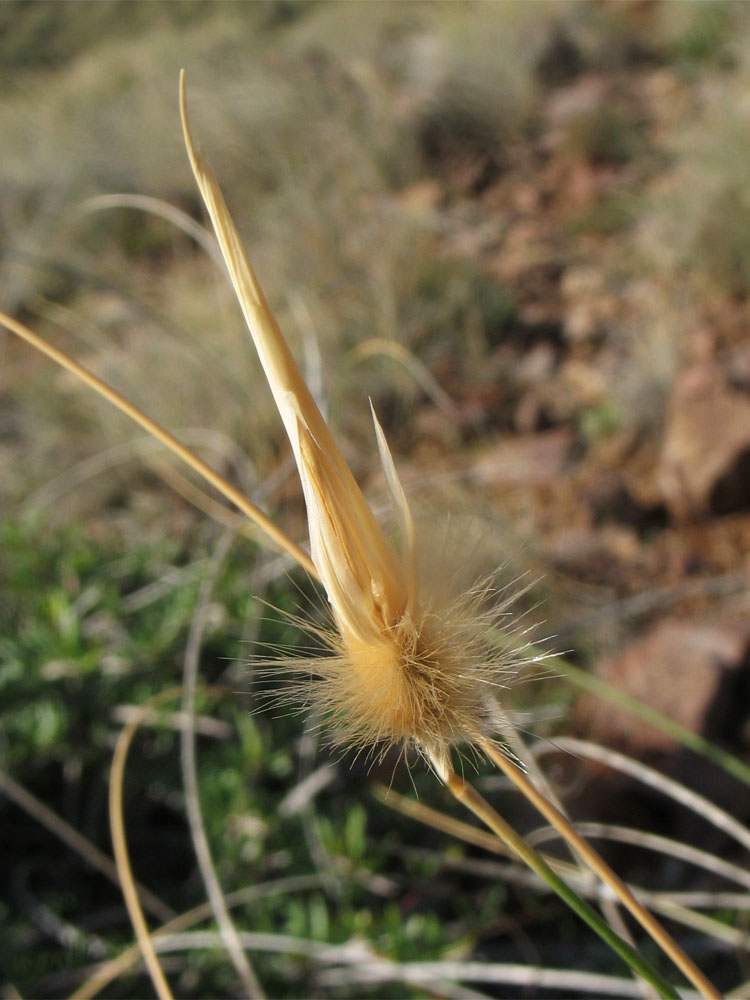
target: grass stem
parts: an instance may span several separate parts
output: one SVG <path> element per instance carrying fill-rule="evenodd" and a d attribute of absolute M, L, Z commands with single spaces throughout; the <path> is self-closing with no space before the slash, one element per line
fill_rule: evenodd
<path fill-rule="evenodd" d="M 183 707 L 186 723 L 181 732 L 181 760 L 186 809 L 193 844 L 200 871 L 222 940 L 242 984 L 243 994 L 250 1000 L 264 1000 L 265 994 L 239 940 L 239 935 L 230 915 L 212 857 L 201 809 L 197 769 L 195 739 L 195 708 L 199 661 L 208 607 L 221 569 L 235 538 L 235 533 L 225 532 L 212 558 L 210 569 L 203 581 L 196 605 L 185 652 L 183 675 Z"/>
<path fill-rule="evenodd" d="M 56 349 L 15 319 L 0 310 L 0 324 L 68 371 L 127 416 L 160 442 L 216 489 L 263 531 L 274 543 L 289 554 L 312 576 L 317 579 L 318 575 L 308 554 L 275 525 L 273 521 L 241 492 L 183 445 L 172 435 L 115 390 L 63 352 Z"/>
<path fill-rule="evenodd" d="M 559 833 L 567 843 L 611 889 L 620 901 L 704 997 L 714 1000 L 721 1000 L 721 995 L 662 926 L 636 899 L 624 883 L 586 840 L 580 836 L 570 822 L 539 792 L 518 767 L 487 739 L 481 743 L 483 750 Z"/>
<path fill-rule="evenodd" d="M 125 765 L 133 737 L 141 721 L 156 707 L 163 702 L 179 698 L 182 694 L 181 687 L 173 687 L 159 693 L 144 704 L 133 718 L 123 729 L 118 738 L 113 757 L 109 787 L 110 824 L 114 853 L 123 894 L 130 918 L 148 970 L 157 993 L 159 1000 L 173 1000 L 173 996 L 158 959 L 138 898 L 129 857 L 123 817 L 123 789 Z"/>
<path fill-rule="evenodd" d="M 454 797 L 486 824 L 501 840 L 566 902 L 626 963 L 629 967 L 654 987 L 664 1000 L 679 1000 L 679 995 L 642 956 L 616 934 L 591 906 L 582 899 L 549 865 L 489 804 L 473 787 L 451 770 L 441 776 L 447 787 Z M 705 995 L 720 1000 L 719 995 L 714 992 Z"/>

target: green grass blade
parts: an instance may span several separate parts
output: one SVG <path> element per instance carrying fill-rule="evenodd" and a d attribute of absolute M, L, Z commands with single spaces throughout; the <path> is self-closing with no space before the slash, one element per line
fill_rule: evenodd
<path fill-rule="evenodd" d="M 745 784 L 750 785 L 750 766 L 725 750 L 639 699 L 559 657 L 545 658 L 545 663 L 558 670 L 577 686 L 606 700 L 671 737 L 682 745 L 706 758 Z"/>

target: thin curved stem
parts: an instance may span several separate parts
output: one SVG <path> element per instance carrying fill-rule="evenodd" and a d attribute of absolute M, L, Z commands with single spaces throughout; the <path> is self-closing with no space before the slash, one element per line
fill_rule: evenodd
<path fill-rule="evenodd" d="M 497 835 L 503 842 L 562 898 L 564 902 L 622 958 L 630 968 L 648 982 L 667 1000 L 679 1000 L 679 995 L 642 956 L 618 936 L 593 908 L 580 897 L 550 866 L 486 801 L 475 789 L 451 770 L 440 767 L 438 773 L 453 796 L 469 809 Z M 706 994 L 711 996 L 721 1000 L 718 994 Z"/>
<path fill-rule="evenodd" d="M 114 193 L 88 198 L 80 204 L 79 209 L 84 213 L 123 208 L 134 209 L 160 217 L 182 231 L 196 242 L 214 262 L 219 268 L 223 267 L 223 262 L 217 245 L 210 232 L 185 212 L 163 200 L 145 195 L 129 193 Z"/>
<path fill-rule="evenodd" d="M 273 521 L 241 492 L 183 445 L 177 439 L 128 400 L 107 384 L 63 352 L 56 349 L 15 319 L 0 310 L 0 324 L 71 373 L 159 441 L 215 488 L 261 529 L 274 543 L 289 554 L 312 576 L 317 579 L 318 575 L 309 555 L 280 529 L 275 525 Z"/>
<path fill-rule="evenodd" d="M 186 807 L 193 845 L 201 874 L 224 945 L 241 981 L 248 1000 L 263 1000 L 265 994 L 239 940 L 238 934 L 229 912 L 213 861 L 201 810 L 195 750 L 195 707 L 198 666 L 207 610 L 219 572 L 228 554 L 235 537 L 234 533 L 226 532 L 217 546 L 210 569 L 203 582 L 196 606 L 185 651 L 183 677 L 183 706 L 186 723 L 181 732 L 181 760 Z"/>
<path fill-rule="evenodd" d="M 686 807 L 738 842 L 745 850 L 750 851 L 750 830 L 729 813 L 722 809 L 709 799 L 653 768 L 622 753 L 589 741 L 567 736 L 561 736 L 555 740 L 555 745 L 538 743 L 530 748 L 532 753 L 538 755 L 558 750 L 598 761 L 632 777 Z"/>
<path fill-rule="evenodd" d="M 173 687 L 156 695 L 145 703 L 121 732 L 118 738 L 113 757 L 109 787 L 109 804 L 111 833 L 115 858 L 123 894 L 133 928 L 154 986 L 160 1000 L 173 1000 L 172 994 L 159 962 L 138 897 L 131 868 L 124 824 L 122 795 L 126 760 L 133 737 L 140 723 L 153 708 L 166 701 L 181 697 L 181 687 Z"/>
<path fill-rule="evenodd" d="M 697 866 L 750 889 L 750 871 L 715 855 L 680 841 L 638 829 L 609 823 L 585 822 L 576 824 L 576 828 L 581 835 L 588 838 L 601 838 L 631 845 L 661 853 L 671 858 L 676 858 L 689 864 Z M 556 829 L 546 826 L 527 835 L 527 840 L 534 846 L 561 835 Z"/>
<path fill-rule="evenodd" d="M 637 901 L 629 889 L 586 840 L 580 836 L 570 822 L 550 803 L 537 790 L 518 767 L 488 740 L 481 740 L 481 746 L 485 753 L 513 782 L 522 793 L 555 828 L 569 845 L 612 890 L 620 901 L 704 997 L 714 1000 L 721 1000 L 721 995 L 657 920 Z"/>

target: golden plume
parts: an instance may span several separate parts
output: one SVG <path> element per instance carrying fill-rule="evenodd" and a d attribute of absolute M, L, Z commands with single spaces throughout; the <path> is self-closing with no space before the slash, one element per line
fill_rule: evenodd
<path fill-rule="evenodd" d="M 194 145 L 187 120 L 184 73 L 180 85 L 183 130 L 190 161 L 233 285 L 294 453 L 306 504 L 312 561 L 325 589 L 338 634 L 326 636 L 333 653 L 303 668 L 319 676 L 318 699 L 352 741 L 363 743 L 411 741 L 442 771 L 451 744 L 459 740 L 477 741 L 487 735 L 482 720 L 488 713 L 487 683 L 496 683 L 499 666 L 496 656 L 490 658 L 478 624 L 487 622 L 479 608 L 487 594 L 486 586 L 439 607 L 419 589 L 414 521 L 382 428 L 372 410 L 379 455 L 401 539 L 402 552 L 397 554 L 386 539 L 308 388 L 259 285 L 214 174 Z"/>

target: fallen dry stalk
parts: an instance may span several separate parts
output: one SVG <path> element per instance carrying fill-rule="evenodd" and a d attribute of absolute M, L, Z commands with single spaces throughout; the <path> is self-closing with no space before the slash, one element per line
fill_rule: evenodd
<path fill-rule="evenodd" d="M 181 688 L 177 687 L 162 691 L 143 705 L 140 711 L 121 731 L 114 751 L 109 787 L 109 800 L 110 822 L 114 853 L 123 894 L 131 921 L 153 984 L 160 1000 L 173 1000 L 173 995 L 162 970 L 136 892 L 127 844 L 122 804 L 122 793 L 126 760 L 133 737 L 140 723 L 151 711 L 165 701 L 181 697 Z"/>
<path fill-rule="evenodd" d="M 150 435 L 159 441 L 223 495 L 264 532 L 267 537 L 290 555 L 313 576 L 317 578 L 317 573 L 307 554 L 295 543 L 262 511 L 230 483 L 183 445 L 172 435 L 110 386 L 66 354 L 48 343 L 14 318 L 0 311 L 0 323 L 40 352 L 68 371 L 140 426 Z"/>

